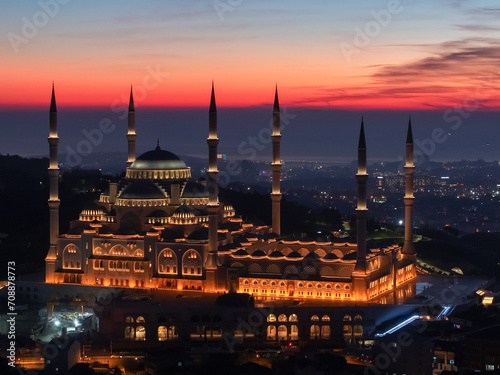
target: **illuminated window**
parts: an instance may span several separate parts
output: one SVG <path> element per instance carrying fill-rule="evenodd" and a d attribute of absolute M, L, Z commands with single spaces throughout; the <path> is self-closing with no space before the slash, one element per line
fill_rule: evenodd
<path fill-rule="evenodd" d="M 303 283 L 299 283 L 298 286 L 298 288 L 303 288 L 304 284 L 303 286 Z"/>
<path fill-rule="evenodd" d="M 343 321 L 352 321 L 352 317 L 349 315 L 345 315 L 343 319 Z"/>
<path fill-rule="evenodd" d="M 136 319 L 136 323 L 145 323 L 145 321 L 144 317 L 140 316 Z"/>
<path fill-rule="evenodd" d="M 319 321 L 319 317 L 317 315 L 313 315 L 311 318 L 311 321 Z"/>
<path fill-rule="evenodd" d="M 274 314 L 270 314 L 269 316 L 268 314 L 267 321 L 268 322 L 276 322 L 276 316 Z"/>
<path fill-rule="evenodd" d="M 278 321 L 281 322 L 286 322 L 287 320 L 287 319 L 286 315 L 282 314 L 280 314 L 278 318 Z"/>
<path fill-rule="evenodd" d="M 321 320 L 324 321 L 330 321 L 330 317 L 328 315 L 324 315 Z"/>
<path fill-rule="evenodd" d="M 317 289 L 321 289 L 322 287 L 322 285 L 318 283 L 316 286 Z"/>
<path fill-rule="evenodd" d="M 289 317 L 289 321 L 292 322 L 298 322 L 298 316 L 295 314 L 291 314 Z"/>

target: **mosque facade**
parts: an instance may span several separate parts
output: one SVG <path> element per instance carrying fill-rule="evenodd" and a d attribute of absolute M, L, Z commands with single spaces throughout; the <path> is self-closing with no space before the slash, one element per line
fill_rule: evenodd
<path fill-rule="evenodd" d="M 280 218 L 281 205 L 280 113 L 277 89 L 273 109 L 272 158 L 271 162 L 272 188 L 272 226 L 244 222 L 230 204 L 219 201 L 217 181 L 218 174 L 217 159 L 217 113 L 214 88 L 212 84 L 209 112 L 208 150 L 209 162 L 206 178 L 192 179 L 190 168 L 176 155 L 158 146 L 154 149 L 136 157 L 135 107 L 131 90 L 128 117 L 128 155 L 126 175 L 120 182 L 110 184 L 97 201 L 85 206 L 77 220 L 72 221 L 68 233 L 59 233 L 58 144 L 57 110 L 54 89 L 51 97 L 49 142 L 50 150 L 49 179 L 50 245 L 46 260 L 46 284 L 76 284 L 101 287 L 194 291 L 209 293 L 246 293 L 258 300 L 308 300 L 370 302 L 406 285 L 416 277 L 416 255 L 412 240 L 413 180 L 414 171 L 412 127 L 409 123 L 406 145 L 405 185 L 405 239 L 403 247 L 396 245 L 370 250 L 366 244 L 367 197 L 366 184 L 368 178 L 364 126 L 362 121 L 358 149 L 357 241 L 352 243 L 293 240 L 282 236 Z"/>

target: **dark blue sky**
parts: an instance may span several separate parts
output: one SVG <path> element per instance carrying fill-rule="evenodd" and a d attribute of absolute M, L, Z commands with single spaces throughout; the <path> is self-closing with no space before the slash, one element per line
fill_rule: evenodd
<path fill-rule="evenodd" d="M 365 121 L 369 161 L 400 159 L 404 152 L 408 112 L 372 111 L 358 112 L 312 109 L 282 108 L 283 135 L 282 146 L 282 156 L 284 160 L 297 159 L 347 161 L 355 158 L 360 119 L 363 114 Z M 416 147 L 429 155 L 432 160 L 455 160 L 483 158 L 487 160 L 500 160 L 500 124 L 498 112 L 476 112 L 448 115 L 448 123 L 443 119 L 444 111 L 413 111 L 412 118 Z M 138 109 L 136 116 L 137 154 L 154 148 L 158 137 L 162 147 L 180 155 L 206 156 L 207 150 L 208 109 L 152 109 Z M 270 158 L 269 128 L 271 119 L 270 108 L 237 109 L 233 108 L 218 108 L 220 151 L 236 158 L 261 160 Z M 64 154 L 69 148 L 75 150 L 87 139 L 83 132 L 98 129 L 101 120 L 108 118 L 116 125 L 112 132 L 103 135 L 103 141 L 96 146 L 92 145 L 92 152 L 126 152 L 127 144 L 125 136 L 127 121 L 119 119 L 119 114 L 106 110 L 76 110 L 59 108 L 60 154 Z M 2 132 L 0 143 L 0 153 L 27 156 L 48 155 L 48 111 L 32 110 L 0 111 L 0 125 Z M 249 137 L 254 137 L 253 145 Z"/>

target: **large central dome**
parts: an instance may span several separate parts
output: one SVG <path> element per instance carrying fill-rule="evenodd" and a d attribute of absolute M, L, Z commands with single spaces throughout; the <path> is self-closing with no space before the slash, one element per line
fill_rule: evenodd
<path fill-rule="evenodd" d="M 154 150 L 146 152 L 141 155 L 134 161 L 130 167 L 130 169 L 160 170 L 173 170 L 186 169 L 188 168 L 184 162 L 176 155 L 168 151 L 163 150 L 158 146 Z"/>

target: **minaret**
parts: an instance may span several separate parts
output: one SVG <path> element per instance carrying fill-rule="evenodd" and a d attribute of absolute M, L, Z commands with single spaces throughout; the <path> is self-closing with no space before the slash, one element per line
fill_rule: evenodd
<path fill-rule="evenodd" d="M 415 169 L 414 162 L 413 139 L 411 121 L 410 117 L 408 127 L 406 143 L 406 163 L 404 168 L 405 176 L 405 195 L 404 199 L 405 207 L 405 238 L 402 253 L 402 258 L 414 260 L 416 256 L 413 241 L 413 213 L 412 215 L 414 200 L 414 175 Z"/>
<path fill-rule="evenodd" d="M 363 119 L 362 118 L 358 149 L 358 173 L 356 174 L 356 178 L 358 186 L 358 194 L 356 214 L 357 218 L 357 259 L 354 271 L 361 273 L 366 273 L 367 266 L 366 257 L 366 230 L 367 208 L 367 202 L 366 185 L 368 177 L 367 170 L 366 149 L 366 145 Z"/>
<path fill-rule="evenodd" d="M 217 165 L 217 148 L 219 141 L 217 134 L 217 114 L 214 87 L 214 83 L 212 82 L 211 98 L 209 112 L 209 135 L 207 142 L 209 149 L 209 166 L 207 174 L 207 185 L 209 193 L 209 202 L 207 207 L 209 218 L 209 230 L 208 253 L 205 258 L 207 273 L 207 291 L 216 291 L 216 276 L 215 272 L 217 265 L 217 253 L 218 235 L 217 224 L 219 207 L 218 196 L 218 189 L 217 180 L 219 171 Z"/>
<path fill-rule="evenodd" d="M 128 130 L 127 134 L 128 146 L 128 152 L 127 167 L 130 167 L 135 160 L 135 142 L 136 138 L 135 125 L 135 109 L 134 105 L 132 87 L 131 87 L 129 103 L 128 118 Z"/>
<path fill-rule="evenodd" d="M 280 143 L 282 137 L 280 133 L 280 113 L 277 86 L 276 87 L 273 114 L 273 129 L 271 139 L 272 137 L 273 153 L 273 160 L 271 165 L 272 173 L 272 191 L 271 195 L 272 203 L 272 231 L 280 236 L 281 233 L 280 208 L 280 204 L 282 196 L 280 185 L 282 163 L 280 157 Z"/>
<path fill-rule="evenodd" d="M 45 260 L 46 264 L 46 282 L 55 282 L 55 269 L 57 257 L 57 243 L 59 235 L 59 208 L 60 202 L 58 194 L 58 181 L 59 177 L 58 154 L 58 144 L 59 140 L 57 128 L 57 112 L 54 87 L 53 83 L 52 90 L 52 94 L 49 114 L 50 128 L 48 140 L 50 153 L 49 166 L 49 198 L 48 202 L 50 215 L 50 231 L 49 250 Z"/>

